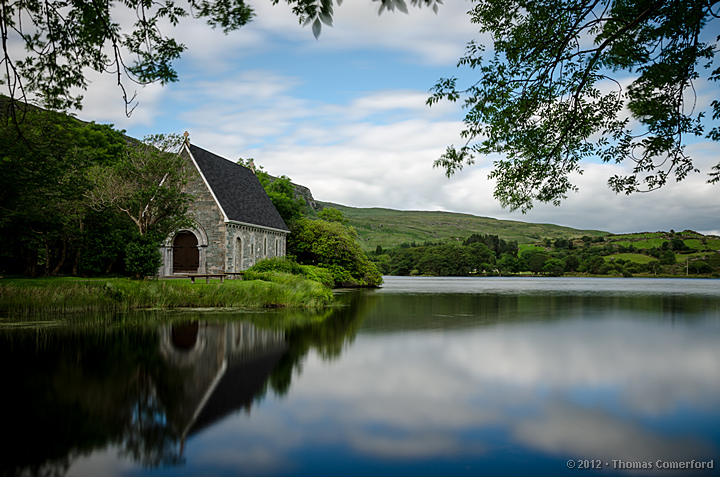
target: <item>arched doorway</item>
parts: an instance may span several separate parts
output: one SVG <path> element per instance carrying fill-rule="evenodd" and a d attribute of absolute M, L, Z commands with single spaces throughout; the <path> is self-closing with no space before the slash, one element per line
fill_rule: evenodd
<path fill-rule="evenodd" d="M 199 266 L 199 258 L 198 241 L 194 234 L 190 232 L 179 232 L 176 236 L 173 242 L 173 273 L 197 273 Z"/>

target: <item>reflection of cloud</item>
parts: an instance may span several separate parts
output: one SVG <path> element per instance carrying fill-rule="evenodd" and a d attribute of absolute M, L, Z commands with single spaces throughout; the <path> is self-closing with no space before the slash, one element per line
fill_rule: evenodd
<path fill-rule="evenodd" d="M 243 469 L 244 473 L 251 474 L 280 473 L 292 467 L 292 463 L 280 456 L 302 446 L 307 436 L 304 430 L 292 425 L 292 416 L 284 415 L 276 409 L 267 412 L 252 411 L 252 419 L 246 414 L 238 413 L 188 441 L 186 458 L 189 474 L 201 475 L 208 468 L 228 469 L 231 473 L 236 473 L 238 469 Z"/>
<path fill-rule="evenodd" d="M 609 463 L 612 469 L 612 459 L 627 461 L 654 462 L 659 459 L 667 461 L 687 461 L 712 455 L 713 449 L 702 441 L 680 437 L 662 437 L 645 430 L 629 421 L 613 417 L 602 411 L 560 405 L 556 403 L 547 407 L 539 418 L 518 420 L 514 425 L 514 434 L 518 442 L 541 451 L 562 456 L 571 456 L 575 459 L 600 459 L 604 463 Z"/>
<path fill-rule="evenodd" d="M 450 436 L 441 434 L 429 433 L 419 434 L 415 433 L 398 438 L 384 434 L 377 435 L 360 432 L 351 432 L 348 437 L 350 445 L 360 453 L 367 454 L 382 458 L 405 459 L 420 459 L 438 455 L 445 455 L 454 453 L 459 450 L 457 441 Z"/>
<path fill-rule="evenodd" d="M 311 420 L 334 422 L 328 429 L 316 430 L 326 440 L 345 442 L 358 452 L 376 456 L 439 456 L 487 447 L 491 442 L 473 442 L 459 437 L 462 430 L 499 427 L 509 429 L 518 444 L 549 453 L 583 453 L 609 459 L 694 458 L 709 445 L 681 438 L 659 437 L 637 421 L 613 415 L 617 411 L 658 419 L 685 406 L 715 410 L 720 402 L 720 353 L 713 338 L 689 329 L 672 329 L 653 324 L 600 321 L 500 327 L 452 335 L 453 346 L 447 347 L 444 333 L 412 335 L 406 338 L 374 336 L 368 340 L 361 335 L 340 362 L 331 366 L 312 356 L 307 360 L 302 377 L 294 383 L 292 397 L 304 404 L 294 410 L 312 428 Z M 389 429 L 379 441 L 375 426 Z M 592 395 L 590 406 L 577 396 Z"/>
<path fill-rule="evenodd" d="M 134 468 L 136 464 L 130 460 L 120 459 L 117 456 L 122 452 L 119 447 L 111 446 L 105 449 L 81 456 L 71 464 L 65 475 L 69 477 L 78 476 L 82 476 L 103 475 L 107 476 L 114 475 L 122 475 Z"/>

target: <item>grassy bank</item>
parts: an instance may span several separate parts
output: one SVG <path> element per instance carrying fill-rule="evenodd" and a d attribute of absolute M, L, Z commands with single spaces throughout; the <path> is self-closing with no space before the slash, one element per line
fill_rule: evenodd
<path fill-rule="evenodd" d="M 10 280 L 4 279 L 0 281 L 0 313 L 27 314 L 41 312 L 74 312 L 123 310 L 157 308 L 191 308 L 214 307 L 249 308 L 268 308 L 317 307 L 329 304 L 332 299 L 331 291 L 319 283 L 297 276 L 277 274 L 268 281 L 255 280 L 251 281 L 228 280 L 223 283 L 193 284 L 185 280 L 160 280 L 138 281 L 126 279 L 80 280 L 30 280 L 26 279 Z"/>

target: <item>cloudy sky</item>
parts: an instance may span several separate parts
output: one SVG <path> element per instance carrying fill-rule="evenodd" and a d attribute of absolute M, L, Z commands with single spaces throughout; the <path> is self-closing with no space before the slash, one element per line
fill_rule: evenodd
<path fill-rule="evenodd" d="M 139 104 L 130 119 L 125 117 L 120 92 L 109 77 L 93 77 L 80 118 L 114 124 L 137 138 L 150 134 L 189 131 L 192 143 L 232 160 L 251 157 L 273 175 L 287 175 L 295 182 L 309 187 L 316 199 L 357 207 L 383 207 L 407 210 L 443 210 L 505 219 L 559 224 L 579 228 L 623 232 L 690 229 L 720 235 L 720 186 L 706 185 L 707 173 L 720 155 L 720 144 L 702 140 L 687 147 L 702 172 L 655 193 L 616 197 L 606 186 L 607 178 L 623 170 L 620 166 L 586 162 L 585 173 L 574 180 L 580 189 L 560 206 L 538 205 L 526 215 L 502 209 L 492 197 L 493 183 L 487 179 L 493 158 L 482 159 L 449 179 L 431 164 L 451 144 L 461 145 L 462 109 L 455 104 L 424 105 L 435 80 L 454 75 L 469 82 L 473 72 L 459 71 L 455 66 L 469 39 L 482 39 L 467 17 L 468 1 L 447 1 L 436 14 L 428 8 L 377 15 L 377 4 L 367 0 L 353 0 L 336 9 L 333 28 L 325 28 L 317 41 L 309 29 L 301 27 L 286 5 L 272 6 L 270 1 L 253 1 L 257 16 L 251 24 L 226 36 L 200 21 L 188 20 L 173 34 L 187 45 L 188 50 L 176 65 L 181 81 L 167 86 L 154 85 L 137 89 Z M 699 84 L 698 105 L 707 105 L 718 88 Z"/>

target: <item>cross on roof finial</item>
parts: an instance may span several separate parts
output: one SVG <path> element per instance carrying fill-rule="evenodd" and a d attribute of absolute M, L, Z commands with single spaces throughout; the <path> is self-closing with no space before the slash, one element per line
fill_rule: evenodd
<path fill-rule="evenodd" d="M 189 135 L 188 131 L 185 131 L 183 134 L 183 135 L 185 138 L 185 140 L 189 142 Z"/>

